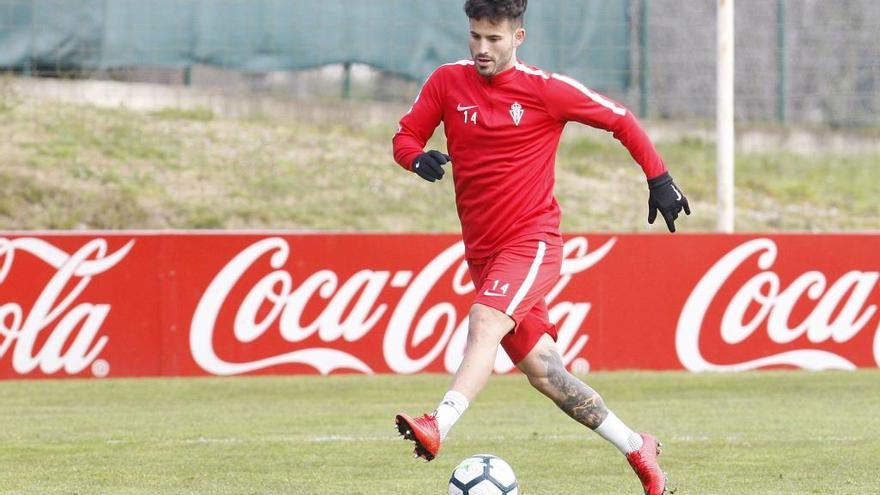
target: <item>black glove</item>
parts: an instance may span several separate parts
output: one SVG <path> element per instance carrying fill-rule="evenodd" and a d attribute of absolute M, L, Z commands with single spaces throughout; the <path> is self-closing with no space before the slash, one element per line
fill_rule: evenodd
<path fill-rule="evenodd" d="M 436 150 L 432 150 L 421 154 L 416 157 L 412 164 L 412 171 L 424 179 L 430 182 L 442 179 L 445 172 L 442 166 L 451 160 L 451 157 Z"/>
<path fill-rule="evenodd" d="M 659 210 L 665 221 L 670 232 L 675 232 L 675 227 L 674 222 L 678 217 L 679 212 L 683 209 L 686 214 L 690 216 L 690 210 L 687 198 L 682 193 L 667 171 L 663 173 L 664 174 L 648 180 L 649 188 L 649 195 L 648 204 L 649 208 L 648 219 L 648 224 L 653 224 Z"/>

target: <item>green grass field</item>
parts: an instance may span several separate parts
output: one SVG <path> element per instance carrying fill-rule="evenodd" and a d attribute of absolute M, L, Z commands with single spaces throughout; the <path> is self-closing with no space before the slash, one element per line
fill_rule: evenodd
<path fill-rule="evenodd" d="M 382 494 L 445 495 L 448 477 L 459 460 L 474 453 L 489 452 L 507 459 L 517 472 L 524 495 L 641 494 L 639 484 L 620 453 L 593 434 L 576 424 L 530 387 L 521 375 L 495 377 L 455 428 L 439 458 L 428 464 L 411 457 L 411 448 L 396 436 L 392 418 L 399 409 L 416 413 L 435 406 L 450 380 L 444 375 L 411 376 L 266 377 L 174 379 L 134 379 L 0 382 L 0 493 L 43 494 L 277 494 Z M 657 433 L 664 442 L 663 464 L 682 494 L 867 494 L 880 492 L 877 460 L 880 456 L 879 370 L 849 373 L 767 372 L 722 375 L 675 373 L 593 373 L 586 378 L 623 419 L 635 427 Z"/>

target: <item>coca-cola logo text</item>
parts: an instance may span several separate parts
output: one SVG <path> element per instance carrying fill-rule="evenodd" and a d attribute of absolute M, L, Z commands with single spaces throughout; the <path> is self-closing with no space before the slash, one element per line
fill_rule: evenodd
<path fill-rule="evenodd" d="M 791 366 L 814 370 L 833 369 L 851 370 L 857 367 L 850 360 L 836 353 L 809 347 L 823 342 L 845 343 L 864 331 L 874 331 L 873 350 L 875 361 L 880 365 L 880 331 L 876 323 L 877 305 L 870 302 L 872 296 L 876 298 L 880 273 L 873 271 L 850 270 L 835 280 L 830 280 L 819 270 L 806 270 L 786 287 L 782 286 L 779 276 L 772 269 L 778 255 L 778 249 L 774 240 L 763 238 L 749 241 L 736 248 L 719 260 L 702 278 L 692 291 L 680 315 L 676 336 L 676 348 L 679 359 L 686 368 L 693 371 L 739 371 L 771 366 Z M 701 333 L 711 329 L 704 323 L 706 311 L 715 300 L 721 288 L 735 271 L 750 269 L 749 261 L 755 255 L 757 259 L 757 271 L 728 302 L 719 328 L 722 341 L 731 346 L 743 343 L 763 327 L 772 342 L 782 345 L 802 342 L 799 349 L 776 353 L 737 363 L 713 363 L 705 359 L 699 345 Z M 790 322 L 795 305 L 806 301 L 815 302 L 807 317 L 796 323 Z M 758 311 L 752 316 L 747 309 L 757 304 Z"/>
<path fill-rule="evenodd" d="M 460 363 L 466 339 L 467 312 L 459 313 L 454 304 L 443 300 L 424 309 L 425 301 L 436 300 L 439 281 L 452 273 L 451 293 L 463 297 L 474 290 L 468 278 L 463 244 L 459 242 L 442 251 L 418 272 L 362 269 L 343 281 L 332 269 L 316 270 L 297 285 L 285 267 L 292 251 L 286 239 L 274 237 L 261 240 L 244 249 L 224 266 L 207 287 L 193 315 L 190 333 L 190 350 L 196 363 L 207 372 L 222 375 L 245 373 L 283 364 L 300 364 L 309 366 L 323 374 L 342 369 L 366 373 L 375 372 L 360 357 L 329 346 L 336 341 L 355 342 L 367 335 L 387 316 L 387 327 L 383 336 L 382 353 L 387 368 L 398 373 L 415 373 L 423 370 L 442 355 L 445 369 L 454 372 Z M 566 243 L 563 250 L 562 276 L 547 297 L 551 320 L 558 324 L 558 345 L 567 363 L 581 352 L 588 339 L 583 327 L 591 305 L 584 301 L 555 301 L 573 277 L 599 262 L 612 248 L 616 240 L 612 238 L 597 250 L 589 251 L 586 237 L 576 237 Z M 220 357 L 214 347 L 218 316 L 224 305 L 233 304 L 228 295 L 246 272 L 267 269 L 259 263 L 266 257 L 270 270 L 252 287 L 236 309 L 232 331 L 234 338 L 241 343 L 253 342 L 271 329 L 276 329 L 284 341 L 295 344 L 314 337 L 329 345 L 300 348 L 246 362 L 232 362 Z M 306 323 L 301 320 L 306 304 L 319 298 L 327 302 L 318 317 Z M 378 301 L 387 288 L 406 289 L 393 307 Z M 501 350 L 496 363 L 496 372 L 509 371 L 514 366 Z M 410 349 L 432 337 L 435 343 L 422 355 L 410 355 Z M 261 316 L 260 308 L 269 306 L 268 313 Z M 440 293 L 448 293 L 450 288 L 444 288 Z"/>
<path fill-rule="evenodd" d="M 11 351 L 13 369 L 20 374 L 26 374 L 37 369 L 46 374 L 52 374 L 63 370 L 66 374 L 77 374 L 92 365 L 96 375 L 105 375 L 108 371 L 107 362 L 95 361 L 108 342 L 108 337 L 98 335 L 101 328 L 111 309 L 110 304 L 77 301 L 94 277 L 106 272 L 122 260 L 135 244 L 133 239 L 115 252 L 109 254 L 107 242 L 103 239 L 92 239 L 71 255 L 38 238 L 20 238 L 12 240 L 0 237 L 0 285 L 14 271 L 16 257 L 29 254 L 56 270 L 26 314 L 20 302 L 2 302 L 0 309 L 0 359 Z M 42 332 L 50 332 L 41 347 L 37 348 L 37 341 Z M 65 289 L 71 284 L 75 286 L 65 293 Z"/>

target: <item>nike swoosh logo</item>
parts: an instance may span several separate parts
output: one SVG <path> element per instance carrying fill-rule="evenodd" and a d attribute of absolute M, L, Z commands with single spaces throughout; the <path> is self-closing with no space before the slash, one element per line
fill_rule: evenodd
<path fill-rule="evenodd" d="M 674 185 L 672 186 L 671 186 L 673 190 L 676 194 L 677 195 L 677 199 L 679 202 L 682 198 L 682 196 L 680 192 L 676 189 Z"/>
<path fill-rule="evenodd" d="M 494 297 L 503 297 L 507 295 L 502 293 L 497 293 L 486 290 L 483 294 L 487 296 Z"/>
<path fill-rule="evenodd" d="M 418 169 L 420 165 L 420 162 L 416 162 L 414 166 L 415 169 Z"/>
<path fill-rule="evenodd" d="M 459 112 L 471 109 L 476 108 L 479 106 L 477 105 L 467 106 L 463 106 L 460 104 L 458 104 L 457 109 Z"/>

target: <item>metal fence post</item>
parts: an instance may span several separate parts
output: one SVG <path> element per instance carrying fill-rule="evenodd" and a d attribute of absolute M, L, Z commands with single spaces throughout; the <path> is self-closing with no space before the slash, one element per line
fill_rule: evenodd
<path fill-rule="evenodd" d="M 717 176 L 718 204 L 718 232 L 733 233 L 735 220 L 734 205 L 735 155 L 734 100 L 734 69 L 735 65 L 734 44 L 734 0 L 717 0 L 718 9 L 717 30 Z"/>
<path fill-rule="evenodd" d="M 777 120 L 781 123 L 786 123 L 787 119 L 787 59 L 786 36 L 786 11 L 785 0 L 777 0 L 777 48 L 778 52 L 777 56 L 778 70 L 777 105 Z"/>
<path fill-rule="evenodd" d="M 351 99 L 351 84 L 352 62 L 345 62 L 343 65 L 344 72 L 343 75 L 343 97 L 346 101 Z"/>
<path fill-rule="evenodd" d="M 648 105 L 649 91 L 648 86 L 649 82 L 648 73 L 649 69 L 648 58 L 648 4 L 647 0 L 640 0 L 639 41 L 639 92 L 640 96 L 639 105 L 639 115 L 643 118 L 648 114 Z"/>

